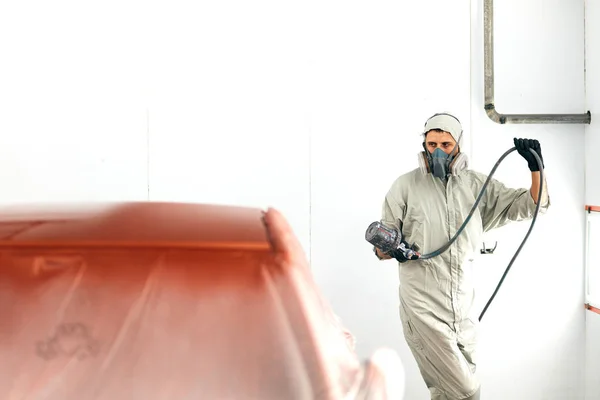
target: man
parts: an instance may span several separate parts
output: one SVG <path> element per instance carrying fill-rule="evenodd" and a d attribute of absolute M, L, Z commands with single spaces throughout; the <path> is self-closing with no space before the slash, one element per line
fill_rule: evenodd
<path fill-rule="evenodd" d="M 385 254 L 379 248 L 374 251 L 380 259 L 396 258 L 399 263 L 400 289 L 400 313 L 405 339 L 414 356 L 433 400 L 480 399 L 480 384 L 476 376 L 476 351 L 478 315 L 473 307 L 474 289 L 471 260 L 481 242 L 484 231 L 503 226 L 509 222 L 532 219 L 539 198 L 540 172 L 536 160 L 528 149 L 532 148 L 542 158 L 540 145 L 537 140 L 513 139 L 518 153 L 526 159 L 531 173 L 532 183 L 530 189 L 511 189 L 494 179 L 490 181 L 476 211 L 466 227 L 454 243 L 441 255 L 428 259 L 408 260 L 399 252 Z M 382 224 L 402 232 L 405 241 L 423 254 L 433 252 L 449 242 L 465 220 L 488 176 L 468 169 L 466 155 L 460 152 L 461 124 L 457 118 L 447 113 L 439 113 L 428 119 L 423 130 L 425 151 L 419 154 L 420 167 L 397 178 L 387 193 L 382 209 Z M 545 182 L 539 213 L 545 213 L 550 204 Z"/>

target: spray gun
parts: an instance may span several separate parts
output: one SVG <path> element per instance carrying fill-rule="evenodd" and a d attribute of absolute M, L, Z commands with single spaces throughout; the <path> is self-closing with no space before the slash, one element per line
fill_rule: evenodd
<path fill-rule="evenodd" d="M 385 253 L 390 255 L 394 252 L 399 251 L 403 254 L 406 259 L 410 260 L 414 260 L 420 257 L 419 253 L 409 247 L 407 243 L 403 240 L 402 234 L 393 228 L 389 228 L 377 221 L 371 223 L 367 229 L 365 235 L 365 239 L 370 243 Z"/>

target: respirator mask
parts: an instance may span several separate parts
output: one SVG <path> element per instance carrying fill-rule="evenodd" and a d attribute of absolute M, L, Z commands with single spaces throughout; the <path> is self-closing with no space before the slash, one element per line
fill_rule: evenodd
<path fill-rule="evenodd" d="M 460 121 L 455 117 L 450 114 L 444 113 L 440 113 L 434 115 L 428 119 L 425 125 L 423 133 L 424 139 L 429 131 L 436 129 L 450 133 L 456 142 L 455 146 L 450 154 L 446 154 L 442 149 L 438 148 L 431 154 L 427 149 L 424 140 L 423 145 L 424 151 L 419 153 L 419 165 L 422 172 L 426 174 L 431 172 L 434 176 L 443 180 L 449 175 L 456 175 L 468 167 L 468 159 L 466 155 L 460 152 L 460 147 L 459 143 L 462 137 L 462 127 Z"/>

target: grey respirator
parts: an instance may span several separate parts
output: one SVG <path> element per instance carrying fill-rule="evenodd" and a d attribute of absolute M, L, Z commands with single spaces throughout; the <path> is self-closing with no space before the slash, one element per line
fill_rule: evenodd
<path fill-rule="evenodd" d="M 468 167 L 468 160 L 466 155 L 460 152 L 460 148 L 459 143 L 462 137 L 462 127 L 459 120 L 450 114 L 444 113 L 440 113 L 433 116 L 427 120 L 423 133 L 424 138 L 429 130 L 437 129 L 451 134 L 456 141 L 456 144 L 451 153 L 447 154 L 438 147 L 432 154 L 427 150 L 424 140 L 423 145 L 424 151 L 419 153 L 419 161 L 420 169 L 425 173 L 431 173 L 437 178 L 444 179 L 449 175 L 456 175 L 461 171 Z M 459 146 L 457 150 L 455 146 Z"/>

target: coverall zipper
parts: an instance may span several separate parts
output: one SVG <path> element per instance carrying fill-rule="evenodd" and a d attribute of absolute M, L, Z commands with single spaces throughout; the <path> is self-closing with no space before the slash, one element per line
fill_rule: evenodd
<path fill-rule="evenodd" d="M 448 250 L 449 265 L 450 281 L 451 288 L 450 293 L 450 300 L 452 308 L 453 316 L 453 329 L 456 333 L 456 313 L 455 302 L 456 298 L 455 293 L 455 277 L 453 262 L 453 256 L 452 245 Z M 453 177 L 448 175 L 447 181 L 445 187 L 445 198 L 448 241 L 453 237 L 452 227 L 455 223 L 451 215 L 451 211 L 449 203 L 449 188 L 452 182 Z"/>

